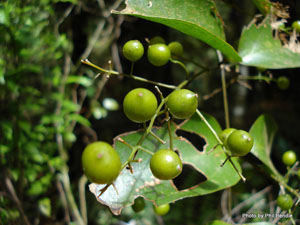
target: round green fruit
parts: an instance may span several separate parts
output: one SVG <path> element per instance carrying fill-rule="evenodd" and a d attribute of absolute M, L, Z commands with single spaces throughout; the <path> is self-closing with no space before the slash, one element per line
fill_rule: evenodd
<path fill-rule="evenodd" d="M 181 43 L 176 41 L 169 43 L 168 46 L 171 52 L 171 56 L 172 55 L 176 57 L 178 57 L 182 56 L 183 52 L 183 47 Z"/>
<path fill-rule="evenodd" d="M 227 146 L 227 142 L 228 138 L 232 132 L 236 131 L 236 129 L 232 128 L 226 128 L 228 129 L 224 129 L 219 135 L 219 137 L 225 146 Z"/>
<path fill-rule="evenodd" d="M 165 40 L 160 36 L 156 36 L 152 38 L 149 40 L 149 45 L 160 44 L 165 44 Z"/>
<path fill-rule="evenodd" d="M 155 214 L 161 216 L 165 215 L 169 212 L 170 208 L 170 206 L 168 203 L 166 204 L 155 207 L 154 205 L 153 207 Z"/>
<path fill-rule="evenodd" d="M 284 195 L 279 195 L 277 199 L 277 205 L 283 210 L 287 210 L 291 209 L 293 205 L 293 201 L 292 197 L 288 194 L 282 194 Z"/>
<path fill-rule="evenodd" d="M 131 90 L 125 97 L 123 103 L 123 109 L 125 114 L 130 120 L 134 122 L 141 123 L 145 122 L 151 119 L 155 113 L 157 108 L 157 100 L 154 94 L 150 91 L 144 88 L 138 88 Z"/>
<path fill-rule="evenodd" d="M 291 166 L 296 162 L 297 158 L 295 152 L 291 150 L 290 150 L 288 151 L 287 151 L 283 154 L 282 159 L 283 163 L 288 166 Z"/>
<path fill-rule="evenodd" d="M 230 151 L 231 156 L 244 156 L 248 154 L 251 150 L 253 146 L 254 142 L 254 141 L 251 135 L 247 132 L 243 130 L 236 130 L 231 133 L 228 138 L 227 141 L 228 150 Z"/>
<path fill-rule="evenodd" d="M 150 168 L 151 170 L 153 175 L 157 178 L 163 180 L 170 180 L 178 176 L 182 171 L 182 164 L 181 160 L 177 154 L 174 151 L 166 149 L 162 149 L 158 151 L 151 157 L 150 164 Z"/>
<path fill-rule="evenodd" d="M 132 205 L 132 209 L 137 213 L 141 211 L 145 208 L 145 202 L 144 198 L 140 197 L 139 197 L 134 200 L 134 204 Z"/>
<path fill-rule="evenodd" d="M 300 20 L 296 21 L 295 20 L 292 24 L 292 28 L 296 30 L 296 32 L 300 33 Z"/>
<path fill-rule="evenodd" d="M 284 76 L 282 76 L 278 78 L 277 81 L 277 85 L 279 89 L 284 90 L 288 89 L 288 88 L 290 84 L 290 82 L 288 78 Z"/>
<path fill-rule="evenodd" d="M 131 40 L 127 42 L 126 42 L 124 46 L 123 47 L 123 53 L 124 57 L 130 61 L 134 62 L 138 60 L 143 56 L 144 52 L 144 48 L 140 41 L 136 40 Z"/>
<path fill-rule="evenodd" d="M 170 94 L 167 101 L 167 105 L 170 112 L 175 118 L 181 119 L 185 119 L 191 117 L 195 112 L 198 106 L 198 95 L 195 93 L 189 90 L 185 89 L 177 89 Z"/>
<path fill-rule="evenodd" d="M 171 55 L 171 53 L 167 45 L 163 44 L 154 44 L 149 46 L 147 54 L 149 62 L 155 66 L 162 66 L 166 64 L 167 64 L 170 59 Z"/>
<path fill-rule="evenodd" d="M 118 154 L 113 147 L 109 144 L 105 142 L 99 141 L 100 142 L 95 142 L 88 145 L 84 150 L 82 154 L 82 165 L 84 173 L 91 182 L 99 184 L 108 184 L 113 182 L 118 176 L 120 172 L 121 168 L 121 162 Z"/>

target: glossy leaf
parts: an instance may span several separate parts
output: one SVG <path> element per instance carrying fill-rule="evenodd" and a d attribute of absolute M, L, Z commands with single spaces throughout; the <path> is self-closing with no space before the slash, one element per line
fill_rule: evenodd
<path fill-rule="evenodd" d="M 179 191 L 172 181 L 164 181 L 154 178 L 150 170 L 149 163 L 151 155 L 142 151 L 137 152 L 136 159 L 141 159 L 141 163 L 132 163 L 133 175 L 125 168 L 115 182 L 115 186 L 118 192 L 118 195 L 114 188 L 110 186 L 98 200 L 100 202 L 110 207 L 111 211 L 115 214 L 120 214 L 123 208 L 132 204 L 135 198 L 143 195 L 146 199 L 154 202 L 154 204 L 160 205 L 178 200 L 183 198 L 208 194 L 221 190 L 236 184 L 240 178 L 230 163 L 226 163 L 224 167 L 219 167 L 226 157 L 220 147 L 217 148 L 209 154 L 206 153 L 213 148 L 217 143 L 215 138 L 205 124 L 196 115 L 190 119 L 177 126 L 172 126 L 173 134 L 173 145 L 175 150 L 178 150 L 184 164 L 188 164 L 199 173 L 199 176 L 204 175 L 206 180 L 192 187 Z M 125 145 L 119 142 L 118 139 L 120 137 L 132 145 L 136 145 L 142 135 L 143 131 L 135 131 L 137 132 L 126 133 L 115 138 L 115 147 L 119 154 L 122 162 L 126 161 L 132 151 Z M 163 148 L 168 148 L 169 136 L 167 126 L 152 129 L 159 137 L 167 142 L 167 144 L 162 144 L 153 137 L 149 135 L 145 140 L 141 146 L 153 152 Z M 183 137 L 177 136 L 175 132 L 181 130 L 198 135 L 200 139 L 204 138 L 206 144 L 203 149 L 197 149 L 193 144 Z M 101 190 L 105 185 L 90 184 L 90 191 L 98 198 Z M 221 127 L 213 117 L 206 115 L 207 119 L 216 132 L 221 132 Z M 234 161 L 235 165 L 240 168 L 235 158 Z"/>
<path fill-rule="evenodd" d="M 289 48 L 288 49 L 287 44 L 283 46 L 281 42 L 278 38 L 274 38 L 272 29 L 269 18 L 266 18 L 261 24 L 257 25 L 252 22 L 249 26 L 244 28 L 241 37 L 238 50 L 239 53 L 242 58 L 241 64 L 251 66 L 274 69 L 300 67 L 300 45 L 293 41 L 293 37 L 290 38 Z"/>
<path fill-rule="evenodd" d="M 180 31 L 186 34 L 194 37 L 221 51 L 230 59 L 237 62 L 241 60 L 240 56 L 237 53 L 232 46 L 225 41 L 225 36 L 222 23 L 222 20 L 214 2 L 210 0 L 200 0 L 196 1 L 192 0 L 168 0 L 160 1 L 138 0 L 126 0 L 126 9 L 116 13 L 134 16 L 160 23 Z"/>
<path fill-rule="evenodd" d="M 251 128 L 250 130 L 250 134 L 251 134 L 254 140 L 254 145 L 251 151 L 252 154 L 254 155 L 268 167 L 273 173 L 278 175 L 279 174 L 275 168 L 271 160 L 270 156 L 272 148 L 272 144 L 276 133 L 278 129 L 276 124 L 272 117 L 268 115 L 261 115 L 254 123 Z"/>

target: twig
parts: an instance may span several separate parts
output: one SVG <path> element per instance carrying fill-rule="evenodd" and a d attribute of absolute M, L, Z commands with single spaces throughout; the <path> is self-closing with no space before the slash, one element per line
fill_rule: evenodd
<path fill-rule="evenodd" d="M 66 196 L 61 183 L 59 180 L 56 180 L 56 184 L 60 197 L 60 199 L 64 208 L 65 212 L 65 221 L 68 225 L 71 221 L 71 218 L 70 217 L 68 204 Z"/>
<path fill-rule="evenodd" d="M 98 23 L 96 28 L 88 44 L 88 46 L 87 46 L 82 54 L 79 59 L 83 58 L 87 58 L 89 56 L 93 49 L 96 43 L 99 38 L 101 33 L 103 30 L 105 24 L 105 20 L 100 20 Z M 78 63 L 80 63 L 79 61 Z"/>
<path fill-rule="evenodd" d="M 228 106 L 227 91 L 225 75 L 225 70 L 223 62 L 223 58 L 222 53 L 218 50 L 217 49 L 217 53 L 219 64 L 220 62 L 221 76 L 222 83 L 223 97 L 224 108 L 225 116 L 226 128 L 228 128 L 230 127 L 229 112 Z"/>
<path fill-rule="evenodd" d="M 82 175 L 79 181 L 79 196 L 80 206 L 80 210 L 82 217 L 83 220 L 85 224 L 88 224 L 87 210 L 86 203 L 85 190 L 85 186 L 87 182 L 87 179 L 85 175 Z"/>
<path fill-rule="evenodd" d="M 11 195 L 14 202 L 16 203 L 17 207 L 21 214 L 23 220 L 26 225 L 30 225 L 30 223 L 27 217 L 24 212 L 22 205 L 15 191 L 15 189 L 11 181 L 8 177 L 5 177 L 5 183 L 7 188 Z"/>

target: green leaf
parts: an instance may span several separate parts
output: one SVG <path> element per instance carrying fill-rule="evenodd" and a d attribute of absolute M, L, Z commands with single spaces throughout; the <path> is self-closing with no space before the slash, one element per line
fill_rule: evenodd
<path fill-rule="evenodd" d="M 276 124 L 272 117 L 268 115 L 261 115 L 254 123 L 252 126 L 250 130 L 250 134 L 251 134 L 254 140 L 254 144 L 251 153 L 254 155 L 268 167 L 273 173 L 277 175 L 279 174 L 275 168 L 272 162 L 270 157 L 272 146 L 273 141 L 276 133 L 278 129 Z"/>
<path fill-rule="evenodd" d="M 83 125 L 88 127 L 91 126 L 91 125 L 88 119 L 87 119 L 81 115 L 79 114 L 70 114 L 69 116 L 68 114 L 68 119 L 72 121 L 75 121 Z"/>
<path fill-rule="evenodd" d="M 264 15 L 268 14 L 270 10 L 272 5 L 270 1 L 268 0 L 252 0 L 252 1 L 262 14 Z"/>
<path fill-rule="evenodd" d="M 288 68 L 300 67 L 300 45 L 294 39 L 294 37 L 290 37 L 289 49 L 286 44 L 283 46 L 281 42 L 278 38 L 274 38 L 272 32 L 272 28 L 270 23 L 270 19 L 267 17 L 262 23 L 257 26 L 253 21 L 248 27 L 244 28 L 241 37 L 238 50 L 239 53 L 242 58 L 241 64 L 245 65 L 250 66 L 260 67 L 273 69 Z"/>
<path fill-rule="evenodd" d="M 52 216 L 51 215 L 51 200 L 48 198 L 42 198 L 44 199 L 40 199 L 38 202 L 39 209 L 42 214 L 48 217 Z"/>
<path fill-rule="evenodd" d="M 230 225 L 230 224 L 223 221 L 217 220 L 213 221 L 212 222 L 207 224 L 208 225 Z"/>
<path fill-rule="evenodd" d="M 206 180 L 200 183 L 182 190 L 178 190 L 172 181 L 165 181 L 154 178 L 149 167 L 149 163 L 151 155 L 142 151 L 137 152 L 136 159 L 141 159 L 141 163 L 132 163 L 133 171 L 133 175 L 125 168 L 114 183 L 118 193 L 118 195 L 111 185 L 97 201 L 110 207 L 111 211 L 115 214 L 120 214 L 122 209 L 127 206 L 131 205 L 136 197 L 142 196 L 158 205 L 176 201 L 183 198 L 209 194 L 229 187 L 234 185 L 241 179 L 230 163 L 226 163 L 223 167 L 220 166 L 226 157 L 221 148 L 217 147 L 214 151 L 209 154 L 206 153 L 218 144 L 215 138 L 205 124 L 196 115 L 190 119 L 179 125 L 172 125 L 173 145 L 175 150 L 178 150 L 184 164 L 192 167 L 199 176 L 205 176 Z M 115 147 L 123 163 L 127 160 L 132 150 L 126 146 L 117 140 L 120 137 L 132 145 L 136 145 L 144 131 L 137 131 L 123 134 L 118 137 L 115 138 Z M 150 151 L 154 152 L 160 149 L 169 147 L 169 135 L 167 125 L 152 130 L 168 144 L 162 144 L 152 136 L 148 136 L 144 141 L 142 146 Z M 198 149 L 190 142 L 186 138 L 177 136 L 175 132 L 179 130 L 183 130 L 189 133 L 194 133 L 205 140 L 206 144 L 203 149 Z M 221 131 L 221 127 L 213 117 L 206 115 L 207 120 L 217 133 Z M 91 192 L 97 197 L 99 195 L 99 190 L 105 186 L 92 183 L 89 187 Z M 235 158 L 233 160 L 236 166 L 241 169 Z"/>
<path fill-rule="evenodd" d="M 177 0 L 151 1 L 147 0 L 127 0 L 125 9 L 117 13 L 125 15 L 129 15 L 139 17 L 148 20 L 163 24 L 196 38 L 221 51 L 229 58 L 233 61 L 237 62 L 242 61 L 240 57 L 231 45 L 225 41 L 225 36 L 222 24 L 222 21 L 215 4 L 212 0 L 184 0 L 186 1 Z"/>
<path fill-rule="evenodd" d="M 256 222 L 254 223 L 248 223 L 243 225 L 273 225 L 273 223 L 265 222 Z"/>
<path fill-rule="evenodd" d="M 93 83 L 92 79 L 88 78 L 89 77 L 79 76 L 68 76 L 66 83 L 69 84 L 74 84 L 72 83 L 83 85 L 81 86 L 87 87 L 91 86 L 92 82 Z"/>

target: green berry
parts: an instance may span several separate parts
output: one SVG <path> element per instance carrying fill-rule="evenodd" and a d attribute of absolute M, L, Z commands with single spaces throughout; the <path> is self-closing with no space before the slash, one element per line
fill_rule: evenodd
<path fill-rule="evenodd" d="M 155 66 L 162 66 L 166 64 L 167 64 L 170 59 L 171 55 L 171 53 L 167 45 L 163 44 L 154 44 L 149 46 L 147 54 L 149 62 Z"/>
<path fill-rule="evenodd" d="M 160 36 L 156 36 L 152 38 L 151 38 L 149 42 L 149 45 L 160 44 L 165 44 L 165 40 Z"/>
<path fill-rule="evenodd" d="M 124 46 L 123 47 L 123 53 L 124 57 L 130 61 L 134 62 L 138 60 L 143 56 L 144 52 L 144 48 L 140 41 L 136 40 L 131 40 L 127 42 L 126 42 Z"/>
<path fill-rule="evenodd" d="M 121 162 L 118 154 L 112 146 L 108 143 L 99 141 L 88 145 L 84 150 L 82 154 L 82 164 L 83 170 L 85 174 L 91 182 L 99 184 L 108 184 L 113 182 L 118 176 L 120 172 L 121 168 Z"/>
<path fill-rule="evenodd" d="M 145 201 L 143 197 L 139 197 L 134 200 L 134 204 L 132 205 L 132 209 L 137 213 L 141 211 L 145 208 Z"/>
<path fill-rule="evenodd" d="M 168 46 L 171 52 L 171 56 L 172 55 L 176 57 L 178 57 L 182 56 L 183 52 L 183 47 L 181 43 L 176 41 L 169 43 Z"/>
<path fill-rule="evenodd" d="M 159 179 L 164 180 L 170 180 L 178 176 L 182 171 L 182 164 L 181 160 L 177 154 L 174 151 L 166 149 L 162 149 L 158 151 L 151 157 L 150 164 L 150 168 L 154 176 Z"/>
<path fill-rule="evenodd" d="M 227 141 L 228 150 L 230 151 L 231 156 L 243 156 L 248 154 L 251 150 L 253 146 L 254 142 L 252 137 L 248 132 L 241 130 L 236 130 L 231 133 L 228 138 Z"/>
<path fill-rule="evenodd" d="M 291 209 L 293 205 L 293 201 L 292 197 L 288 194 L 281 194 L 283 195 L 279 195 L 277 199 L 277 205 L 283 210 L 287 210 Z"/>
<path fill-rule="evenodd" d="M 292 24 L 292 28 L 296 30 L 296 32 L 300 33 L 300 20 L 296 21 L 295 20 Z"/>
<path fill-rule="evenodd" d="M 298 178 L 300 179 L 300 168 L 297 173 Z"/>
<path fill-rule="evenodd" d="M 236 131 L 236 129 L 232 128 L 226 128 L 228 129 L 224 129 L 219 135 L 219 137 L 225 146 L 227 146 L 227 140 L 229 136 L 232 132 Z"/>
<path fill-rule="evenodd" d="M 283 154 L 282 159 L 283 163 L 288 166 L 291 166 L 296 162 L 297 158 L 295 152 L 291 150 L 290 150 L 288 151 L 287 151 Z"/>
<path fill-rule="evenodd" d="M 290 84 L 290 82 L 288 78 L 284 76 L 282 76 L 278 78 L 277 81 L 277 87 L 278 85 L 279 89 L 284 90 L 288 89 L 288 88 Z"/>
<path fill-rule="evenodd" d="M 141 123 L 145 122 L 151 119 L 154 115 L 156 111 L 157 107 L 157 100 L 154 94 L 150 91 L 144 88 L 138 88 L 131 90 L 125 97 L 123 103 L 123 109 L 125 114 L 128 118 L 134 122 Z"/>
<path fill-rule="evenodd" d="M 154 205 L 153 207 L 155 214 L 159 215 L 160 216 L 166 215 L 169 211 L 170 210 L 170 206 L 168 203 L 166 204 L 155 207 Z"/>
<path fill-rule="evenodd" d="M 185 119 L 191 117 L 195 112 L 198 106 L 198 95 L 195 93 L 189 90 L 185 89 L 177 89 L 170 94 L 167 101 L 167 105 L 170 112 L 175 118 L 181 119 Z"/>

